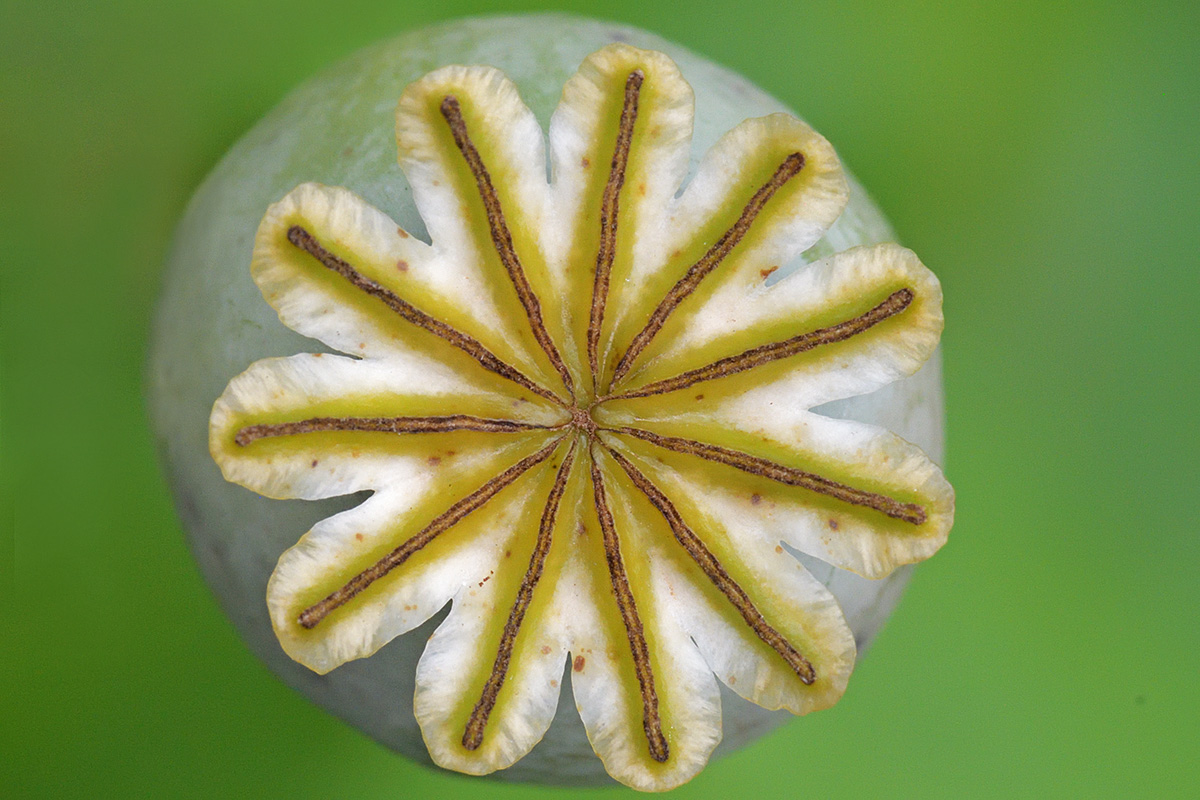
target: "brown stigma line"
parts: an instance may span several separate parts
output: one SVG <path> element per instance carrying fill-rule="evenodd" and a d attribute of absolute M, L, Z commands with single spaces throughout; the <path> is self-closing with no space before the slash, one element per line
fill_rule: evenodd
<path fill-rule="evenodd" d="M 754 633 L 781 656 L 804 684 L 811 685 L 817 678 L 812 663 L 796 649 L 786 638 L 767 622 L 746 593 L 683 520 L 672 503 L 656 486 L 619 453 L 610 448 L 609 452 L 627 474 L 635 485 L 665 518 L 676 539 L 697 565 L 735 608 Z"/>
<path fill-rule="evenodd" d="M 599 246 L 596 258 L 596 266 L 587 344 L 589 364 L 594 377 L 599 381 L 599 340 L 608 293 L 612 265 L 615 258 L 619 209 L 619 196 L 624 183 L 634 127 L 637 115 L 640 90 L 644 80 L 644 74 L 638 69 L 629 75 L 625 85 L 624 98 L 609 176 L 602 195 Z"/>
<path fill-rule="evenodd" d="M 871 508 L 890 517 L 916 525 L 924 523 L 927 518 L 926 510 L 920 505 L 902 502 L 888 496 L 855 488 L 812 473 L 786 466 L 742 452 L 678 437 L 666 436 L 639 429 L 624 427 L 611 429 L 615 432 L 635 437 L 672 451 L 691 455 L 730 466 L 748 473 L 787 485 L 799 487 L 828 496 L 849 504 Z"/>
<path fill-rule="evenodd" d="M 643 705 L 643 726 L 648 742 L 650 756 L 659 762 L 665 762 L 669 756 L 669 746 L 663 733 L 658 701 L 646 639 L 625 569 L 611 511 L 608 505 L 601 472 L 593 455 L 590 461 L 595 506 L 598 514 L 612 587 L 630 646 Z"/>
<path fill-rule="evenodd" d="M 360 273 L 347 262 L 324 248 L 309 231 L 298 225 L 292 225 L 287 232 L 287 238 L 296 247 L 310 254 L 324 266 L 347 280 L 356 288 L 381 301 L 401 318 L 443 339 L 467 353 L 486 369 L 510 380 L 540 396 L 562 405 L 562 401 L 553 393 L 537 384 L 493 354 L 478 341 L 418 309 L 383 286 Z"/>
<path fill-rule="evenodd" d="M 483 418 L 466 415 L 425 417 L 383 417 L 369 418 L 339 417 L 318 417 L 295 422 L 251 425 L 240 429 L 235 436 L 236 445 L 244 446 L 263 438 L 331 431 L 376 432 L 397 434 L 416 433 L 434 433 L 460 431 L 507 433 L 543 429 L 548 426 L 516 421 Z"/>
<path fill-rule="evenodd" d="M 542 515 L 535 547 L 527 570 L 521 582 L 516 599 L 504 628 L 493 668 L 480 697 L 469 718 L 462 740 L 463 747 L 474 751 L 483 743 L 484 731 L 508 672 L 513 651 L 518 633 L 532 600 L 534 591 L 543 573 L 545 562 L 551 548 L 553 530 L 559 505 L 565 490 L 568 476 L 575 457 L 578 440 L 575 440 L 559 469 Z"/>
<path fill-rule="evenodd" d="M 410 557 L 480 507 L 530 469 L 549 458 L 562 441 L 560 437 L 533 454 L 524 458 L 449 508 L 418 533 L 400 545 L 373 565 L 356 576 L 324 599 L 301 612 L 297 620 L 303 628 L 312 629 L 332 612 L 348 602 L 375 582 L 403 563 Z"/>
<path fill-rule="evenodd" d="M 649 384 L 643 387 L 621 393 L 614 398 L 626 399 L 661 394 L 689 387 L 697 383 L 729 376 L 780 359 L 811 350 L 823 345 L 844 341 L 864 332 L 883 321 L 902 312 L 910 306 L 914 299 L 912 290 L 904 288 L 891 294 L 888 298 L 865 313 L 852 319 L 778 342 L 760 346 L 668 379 Z"/>
<path fill-rule="evenodd" d="M 502 207 L 488 171 L 470 138 L 459 102 L 453 95 L 447 95 L 439 107 L 449 126 L 455 142 L 475 179 L 485 210 L 492 240 L 502 265 L 507 272 L 528 318 L 535 338 L 560 376 L 570 396 L 574 396 L 573 382 L 568 370 L 544 325 L 539 300 L 529 284 L 515 249 Z"/>
<path fill-rule="evenodd" d="M 734 223 L 685 274 L 671 289 L 652 314 L 644 327 L 634 338 L 615 369 L 612 381 L 613 385 L 626 374 L 636 359 L 662 327 L 668 317 L 683 300 L 695 290 L 702 280 L 720 264 L 746 235 L 754 221 L 774 194 L 803 168 L 805 161 L 803 154 L 796 152 L 787 156 L 773 174 L 755 193 Z"/>

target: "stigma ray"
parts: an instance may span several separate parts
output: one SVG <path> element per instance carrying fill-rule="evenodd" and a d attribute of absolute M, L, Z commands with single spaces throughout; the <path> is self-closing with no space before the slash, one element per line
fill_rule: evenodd
<path fill-rule="evenodd" d="M 643 707 L 643 726 L 651 757 L 661 763 L 669 759 L 669 745 L 663 732 L 657 692 L 646 637 L 626 571 L 612 513 L 608 502 L 602 474 L 593 453 L 590 462 L 594 501 L 602 533 L 604 549 L 613 591 L 626 633 L 632 656 Z"/>
<path fill-rule="evenodd" d="M 678 542 L 701 570 L 734 607 L 753 632 L 783 659 L 804 684 L 812 685 L 818 677 L 811 662 L 776 629 L 770 625 L 743 589 L 728 573 L 717 558 L 683 520 L 674 505 L 651 481 L 618 452 L 609 449 L 610 454 L 624 470 L 634 484 L 664 517 Z"/>
<path fill-rule="evenodd" d="M 914 299 L 913 291 L 905 287 L 893 293 L 885 300 L 862 315 L 831 326 L 795 336 L 783 341 L 763 345 L 686 372 L 672 378 L 655 382 L 639 388 L 623 392 L 609 399 L 625 399 L 658 395 L 690 387 L 698 383 L 725 377 L 826 345 L 844 341 L 865 332 L 885 320 L 902 312 L 910 306 Z"/>
<path fill-rule="evenodd" d="M 407 540 L 370 567 L 360 573 L 321 601 L 303 610 L 298 617 L 299 624 L 306 629 L 314 628 L 336 609 L 346 604 L 372 584 L 405 562 L 414 554 L 483 505 L 533 467 L 549 458 L 562 441 L 561 436 L 538 451 L 522 459 L 449 508 L 418 533 Z"/>
<path fill-rule="evenodd" d="M 486 726 L 507 676 L 517 636 L 533 598 L 534 591 L 540 581 L 550 549 L 559 506 L 575 456 L 578 443 L 576 439 L 572 444 L 558 471 L 541 518 L 537 539 L 528 569 L 522 579 L 517 597 L 506 621 L 496 658 L 479 700 L 471 713 L 461 743 L 468 750 L 476 750 L 482 743 Z"/>
<path fill-rule="evenodd" d="M 243 447 L 261 439 L 330 431 L 347 432 L 375 432 L 397 434 L 435 433 L 461 431 L 497 433 L 514 433 L 534 430 L 549 429 L 544 425 L 517 421 L 476 417 L 468 415 L 450 415 L 444 416 L 406 417 L 316 417 L 294 422 L 250 425 L 240 429 L 234 437 L 235 444 Z"/>
<path fill-rule="evenodd" d="M 559 405 L 563 404 L 559 397 L 536 383 L 492 353 L 474 338 L 433 317 L 404 300 L 387 288 L 365 276 L 343 259 L 330 252 L 307 230 L 299 225 L 292 225 L 287 232 L 287 238 L 295 247 L 308 253 L 327 268 L 343 277 L 356 288 L 381 301 L 401 318 L 435 335 L 467 353 L 486 369 L 518 384 L 532 392 Z"/>
<path fill-rule="evenodd" d="M 913 503 L 906 503 L 889 496 L 860 489 L 802 470 L 784 465 L 739 451 L 679 437 L 666 436 L 630 427 L 610 429 L 614 432 L 627 435 L 649 442 L 665 449 L 724 464 L 756 476 L 767 478 L 786 485 L 800 487 L 854 505 L 870 508 L 887 516 L 915 525 L 926 522 L 927 513 L 923 506 Z"/>
<path fill-rule="evenodd" d="M 599 351 L 600 334 L 608 295 L 611 271 L 616 251 L 620 194 L 624 184 L 644 74 L 636 69 L 627 78 L 622 109 L 618 125 L 618 131 L 608 179 L 604 188 L 601 203 L 599 248 L 597 253 L 593 292 L 587 342 L 587 349 L 589 364 L 594 380 L 600 380 Z"/>
<path fill-rule="evenodd" d="M 796 152 L 787 156 L 767 181 L 757 190 L 734 223 L 685 274 L 671 289 L 656 308 L 643 328 L 634 338 L 615 368 L 611 385 L 616 385 L 626 374 L 675 309 L 690 295 L 711 272 L 717 268 L 742 240 L 774 194 L 801 171 L 805 164 L 803 153 Z"/>
<path fill-rule="evenodd" d="M 515 248 L 500 201 L 487 168 L 470 137 L 459 101 L 452 95 L 446 95 L 439 108 L 449 126 L 456 145 L 463 156 L 476 182 L 488 221 L 491 237 L 501 263 L 508 274 L 527 316 L 535 338 L 560 376 L 569 395 L 574 398 L 573 379 L 544 324 L 539 300 L 529 283 Z"/>

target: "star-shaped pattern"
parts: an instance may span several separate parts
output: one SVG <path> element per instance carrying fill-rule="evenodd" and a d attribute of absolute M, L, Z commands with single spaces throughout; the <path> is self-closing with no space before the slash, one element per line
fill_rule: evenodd
<path fill-rule="evenodd" d="M 549 181 L 544 134 L 508 79 L 489 67 L 446 67 L 407 87 L 396 114 L 400 161 L 432 243 L 422 242 L 346 189 L 303 184 L 268 210 L 256 237 L 252 276 L 286 325 L 346 355 L 306 354 L 257 362 L 230 383 L 211 414 L 211 449 L 226 478 L 270 497 L 313 499 L 370 490 L 369 500 L 319 523 L 279 559 L 266 598 L 280 643 L 293 658 L 322 673 L 372 653 L 453 602 L 417 667 L 415 711 L 434 761 L 450 769 L 483 774 L 515 763 L 540 740 L 555 713 L 565 663 L 590 742 L 614 778 L 639 789 L 669 789 L 699 772 L 721 735 L 718 679 L 754 703 L 802 714 L 838 700 L 855 662 L 855 643 L 834 598 L 795 558 L 788 547 L 872 578 L 928 557 L 944 543 L 953 517 L 953 494 L 938 468 L 918 448 L 879 428 L 812 414 L 815 405 L 870 391 L 916 371 L 935 349 L 942 325 L 939 283 L 911 252 L 893 244 L 853 249 L 772 278 L 820 239 L 846 203 L 847 187 L 833 148 L 807 125 L 785 114 L 747 120 L 716 143 L 687 183 L 693 92 L 665 55 L 615 44 L 590 56 L 567 84 L 549 130 Z"/>

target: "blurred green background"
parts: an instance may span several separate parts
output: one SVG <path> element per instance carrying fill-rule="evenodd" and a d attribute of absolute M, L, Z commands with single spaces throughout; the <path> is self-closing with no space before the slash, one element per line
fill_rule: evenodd
<path fill-rule="evenodd" d="M 566 9 L 646 27 L 739 71 L 799 111 L 830 140 L 946 288 L 949 475 L 958 490 L 958 520 L 948 546 L 920 571 L 837 708 L 794 722 L 750 748 L 711 765 L 677 797 L 1195 796 L 1200 780 L 1200 457 L 1196 405 L 1200 359 L 1200 4 L 1173 2 L 929 2 L 908 10 L 889 2 L 703 0 L 682 11 L 646 0 L 510 4 L 503 10 Z M 300 80 L 367 43 L 427 23 L 495 9 L 478 1 L 95 3 L 8 0 L 0 8 L 0 412 L 0 582 L 6 629 L 0 645 L 0 795 L 15 797 L 568 797 L 572 792 L 509 786 L 435 773 L 398 759 L 280 685 L 240 644 L 193 567 L 154 457 L 140 390 L 148 327 L 168 239 L 191 191 L 237 137 Z M 615 788 L 581 793 L 599 800 L 633 793 Z"/>

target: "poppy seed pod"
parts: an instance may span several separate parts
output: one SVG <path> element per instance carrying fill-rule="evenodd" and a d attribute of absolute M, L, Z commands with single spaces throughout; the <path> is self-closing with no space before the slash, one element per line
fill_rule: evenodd
<path fill-rule="evenodd" d="M 856 658 L 893 608 L 910 566 L 944 544 L 953 518 L 953 492 L 941 473 L 940 284 L 904 247 L 822 137 L 738 76 L 642 31 L 560 15 L 468 20 L 408 34 L 365 50 L 300 87 L 237 144 L 197 192 L 175 239 L 150 362 L 151 410 L 184 524 L 207 580 L 248 643 L 287 683 L 397 752 L 466 773 L 579 785 L 613 778 L 637 789 L 665 790 L 693 778 L 715 751 L 747 743 L 788 716 L 829 707 L 844 693 Z"/>

